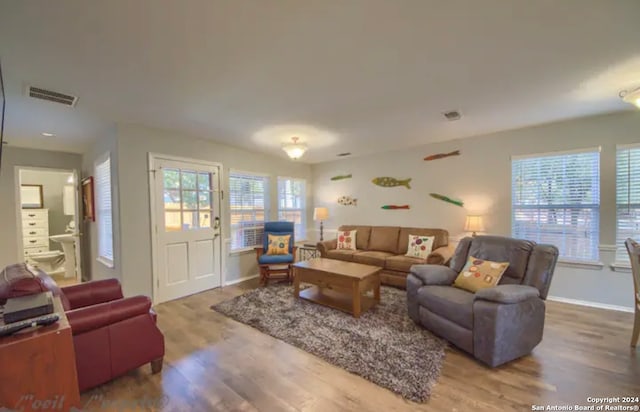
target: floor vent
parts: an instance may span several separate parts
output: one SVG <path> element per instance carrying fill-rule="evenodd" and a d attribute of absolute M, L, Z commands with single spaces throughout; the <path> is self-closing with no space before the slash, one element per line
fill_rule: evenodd
<path fill-rule="evenodd" d="M 29 86 L 27 90 L 28 92 L 28 96 L 34 98 L 48 101 L 62 104 L 68 106 L 73 107 L 77 103 L 78 97 L 36 87 Z"/>

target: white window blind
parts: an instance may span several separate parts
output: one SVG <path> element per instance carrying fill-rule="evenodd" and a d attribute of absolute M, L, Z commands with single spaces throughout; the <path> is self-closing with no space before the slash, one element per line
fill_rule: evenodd
<path fill-rule="evenodd" d="M 278 177 L 278 220 L 282 220 L 294 222 L 294 231 L 296 241 L 306 239 L 306 209 L 305 205 L 306 195 L 306 181 L 303 179 L 299 179 L 284 177 Z"/>
<path fill-rule="evenodd" d="M 238 250 L 261 245 L 263 238 L 265 217 L 268 217 L 268 176 L 237 171 L 231 171 L 230 176 L 230 189 L 229 193 L 231 228 L 231 250 Z"/>
<path fill-rule="evenodd" d="M 98 246 L 98 260 L 110 267 L 113 267 L 114 258 L 113 247 L 112 199 L 111 182 L 111 171 L 110 156 L 105 156 L 107 157 L 97 163 L 95 167 L 95 200 Z"/>
<path fill-rule="evenodd" d="M 628 253 L 625 247 L 624 243 L 627 238 L 632 238 L 639 242 L 640 238 L 640 145 L 633 146 L 619 146 L 617 150 L 616 185 L 616 203 L 617 207 L 616 232 L 616 262 L 630 265 Z"/>
<path fill-rule="evenodd" d="M 600 202 L 599 149 L 593 149 L 588 151 L 560 154 L 552 154 L 512 159 L 512 237 L 552 244 L 558 247 L 561 259 L 577 261 L 599 261 L 599 226 Z"/>

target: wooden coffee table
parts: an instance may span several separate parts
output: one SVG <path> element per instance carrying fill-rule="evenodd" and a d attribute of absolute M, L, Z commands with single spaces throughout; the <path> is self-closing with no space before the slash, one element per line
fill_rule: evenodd
<path fill-rule="evenodd" d="M 358 318 L 362 312 L 369 309 L 380 301 L 380 278 L 379 274 L 382 268 L 375 266 L 323 258 L 315 258 L 293 264 L 294 276 L 294 296 L 347 312 Z M 300 282 L 316 285 L 301 291 L 300 290 Z M 373 298 L 364 294 L 370 290 L 373 291 Z"/>

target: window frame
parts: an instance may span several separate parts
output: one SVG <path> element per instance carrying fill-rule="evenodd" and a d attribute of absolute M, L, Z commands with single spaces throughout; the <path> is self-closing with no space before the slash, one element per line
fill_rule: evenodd
<path fill-rule="evenodd" d="M 267 174 L 235 169 L 230 169 L 228 176 L 229 191 L 228 194 L 229 226 L 230 230 L 229 237 L 229 252 L 235 254 L 253 250 L 254 248 L 262 245 L 262 241 L 257 239 L 257 243 L 251 246 L 234 247 L 234 235 L 237 230 L 259 230 L 260 226 L 264 227 L 264 223 L 270 219 L 270 176 Z M 232 179 L 239 176 L 251 176 L 255 178 L 261 178 L 264 184 L 263 193 L 263 209 L 255 208 L 244 210 L 241 213 L 253 212 L 254 216 L 256 211 L 262 211 L 264 218 L 260 225 L 260 220 L 241 220 L 241 222 L 256 222 L 255 226 L 240 228 L 238 227 L 234 228 L 233 218 L 234 212 L 232 203 L 233 193 L 231 182 Z"/>
<path fill-rule="evenodd" d="M 306 240 L 307 232 L 307 204 L 306 200 L 307 192 L 307 180 L 303 178 L 299 178 L 287 176 L 277 176 L 277 214 L 278 220 L 286 220 L 286 217 L 281 217 L 281 213 L 285 214 L 288 212 L 301 212 L 301 221 L 298 225 L 294 223 L 294 235 L 296 242 Z M 285 182 L 283 181 L 288 180 L 295 182 L 302 182 L 303 193 L 300 198 L 301 207 L 297 208 L 281 207 L 281 182 Z"/>
<path fill-rule="evenodd" d="M 96 159 L 94 166 L 94 194 L 95 202 L 97 251 L 97 256 L 96 260 L 105 266 L 111 269 L 115 267 L 114 229 L 113 220 L 113 190 L 112 167 L 111 154 L 107 152 Z M 103 207 L 102 198 L 103 192 L 101 187 L 102 181 L 99 177 L 99 168 L 106 163 L 108 163 L 108 173 L 106 177 L 108 181 L 109 209 Z M 105 238 L 103 238 L 105 222 L 102 220 L 107 210 L 110 215 L 111 236 L 108 239 L 110 244 L 111 256 L 104 254 L 105 250 L 103 250 Z"/>
<path fill-rule="evenodd" d="M 620 237 L 620 212 L 621 208 L 635 209 L 640 216 L 640 203 L 631 203 L 631 193 L 627 193 L 627 202 L 619 203 L 619 193 L 622 182 L 620 182 L 620 170 L 619 172 L 620 162 L 619 157 L 622 152 L 628 152 L 628 160 L 627 169 L 628 177 L 631 178 L 631 171 L 633 167 L 640 168 L 640 143 L 633 144 L 624 144 L 616 145 L 616 163 L 615 174 L 616 178 L 615 185 L 616 190 L 615 199 L 616 221 L 615 244 L 615 253 L 613 265 L 616 267 L 631 268 L 631 263 L 624 242 L 626 238 L 631 237 L 637 241 L 640 240 L 640 224 L 637 231 L 629 236 Z M 637 164 L 632 163 L 631 155 L 631 151 L 637 151 Z M 624 185 L 629 189 L 634 181 L 629 181 Z M 640 173 L 636 183 L 640 185 Z"/>
<path fill-rule="evenodd" d="M 513 156 L 511 158 L 511 237 L 524 238 L 521 234 L 517 232 L 517 212 L 525 210 L 543 210 L 556 209 L 565 212 L 569 210 L 590 210 L 591 220 L 588 232 L 592 237 L 587 237 L 596 246 L 591 246 L 591 256 L 586 257 L 559 255 L 559 262 L 567 264 L 574 264 L 580 266 L 602 266 L 599 249 L 601 232 L 600 222 L 601 216 L 601 147 L 591 147 L 582 149 Z M 574 203 L 570 201 L 567 204 L 566 193 L 564 203 L 554 203 L 543 205 L 538 205 L 516 204 L 516 162 L 531 159 L 541 159 L 551 157 L 568 156 L 581 154 L 593 154 L 597 156 L 594 172 L 591 183 L 596 185 L 597 193 L 592 194 L 592 203 Z M 538 229 L 537 234 L 538 238 L 551 234 L 551 232 Z M 572 239 L 562 232 L 562 240 Z M 567 225 L 567 228 L 574 227 L 579 230 L 580 226 Z M 539 197 L 538 191 L 535 191 L 536 197 Z M 545 243 L 545 239 L 539 242 Z M 557 245 L 561 252 L 562 248 Z M 531 239 L 536 241 L 539 239 Z"/>

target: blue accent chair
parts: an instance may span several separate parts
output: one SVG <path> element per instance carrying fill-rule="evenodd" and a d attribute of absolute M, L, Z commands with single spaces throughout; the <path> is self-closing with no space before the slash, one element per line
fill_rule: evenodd
<path fill-rule="evenodd" d="M 290 283 L 293 279 L 292 264 L 294 263 L 297 249 L 295 245 L 294 232 L 294 223 L 286 221 L 276 221 L 272 222 L 265 222 L 263 243 L 262 247 L 255 247 L 260 272 L 261 284 L 266 286 L 269 280 L 278 278 L 288 280 Z M 268 234 L 275 235 L 291 235 L 289 246 L 289 253 L 282 255 L 267 255 L 268 245 Z M 271 275 L 285 275 L 276 277 Z"/>

